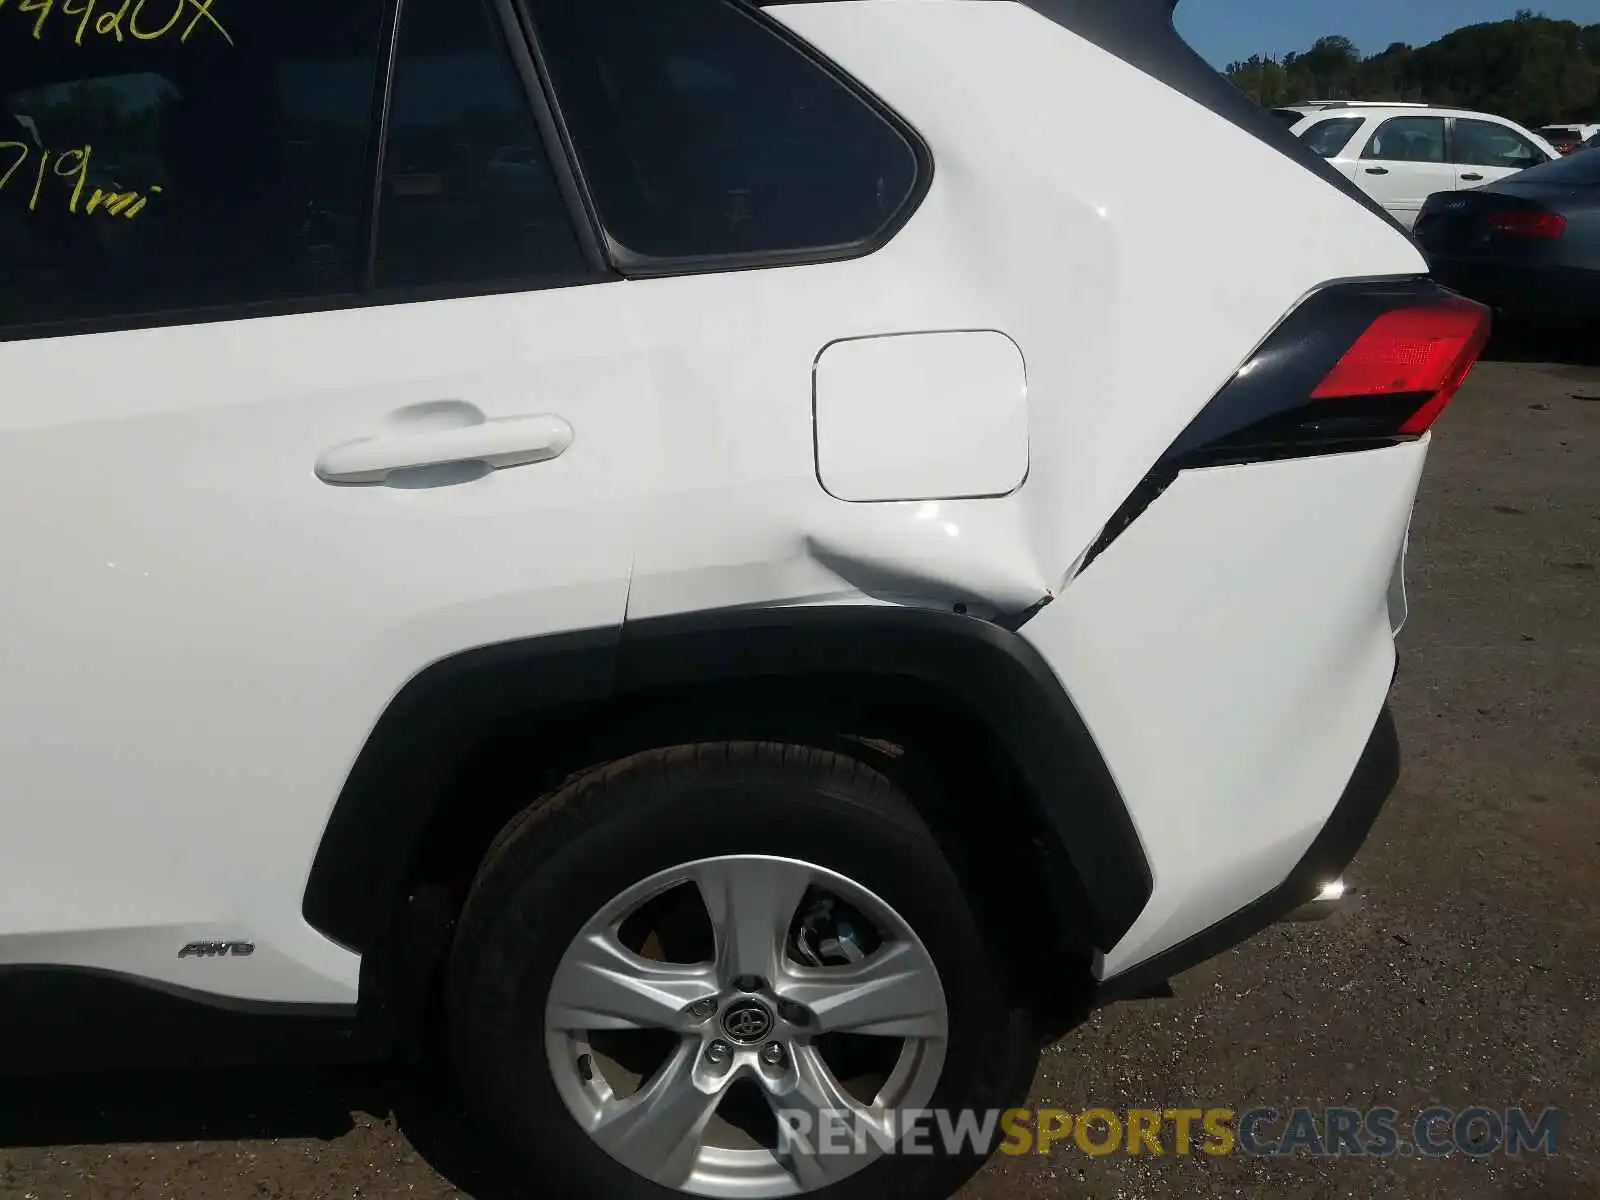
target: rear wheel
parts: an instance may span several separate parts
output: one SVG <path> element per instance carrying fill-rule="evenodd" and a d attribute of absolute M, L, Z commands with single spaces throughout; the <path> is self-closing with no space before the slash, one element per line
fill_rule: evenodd
<path fill-rule="evenodd" d="M 895 1144 L 909 1110 L 1006 1107 L 1025 1089 L 1035 1059 L 1026 1023 L 1010 1009 L 996 964 L 958 878 L 905 798 L 880 775 L 850 758 L 800 747 L 737 743 L 654 750 L 591 772 L 534 805 L 509 825 L 485 860 L 463 915 L 452 963 L 450 1016 L 457 1059 L 469 1097 L 533 1184 L 580 1196 L 945 1196 L 980 1162 L 988 1146 L 945 1147 L 931 1121 L 914 1154 Z"/>

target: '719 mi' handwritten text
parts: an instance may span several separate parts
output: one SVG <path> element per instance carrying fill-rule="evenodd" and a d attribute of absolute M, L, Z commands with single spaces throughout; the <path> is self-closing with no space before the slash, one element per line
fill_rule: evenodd
<path fill-rule="evenodd" d="M 72 214 L 94 214 L 98 212 L 131 219 L 145 208 L 149 197 L 136 191 L 122 191 L 89 186 L 89 173 L 93 149 L 88 145 L 57 154 L 30 146 L 22 141 L 0 141 L 0 194 L 15 180 L 29 192 L 27 208 L 35 212 L 42 203 L 64 203 Z M 23 168 L 35 155 L 38 159 L 32 169 L 23 172 Z M 70 196 L 62 197 L 56 189 L 71 187 Z M 158 185 L 147 189 L 151 195 L 162 191 Z"/>

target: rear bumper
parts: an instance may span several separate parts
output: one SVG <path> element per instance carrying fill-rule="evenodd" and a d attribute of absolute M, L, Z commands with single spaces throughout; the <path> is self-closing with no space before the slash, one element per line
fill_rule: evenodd
<path fill-rule="evenodd" d="M 1121 986 L 1121 976 L 1190 965 L 1306 900 L 1354 854 L 1393 781 L 1393 730 L 1383 714 L 1396 666 L 1393 632 L 1405 615 L 1400 575 L 1410 516 L 1429 445 L 1428 438 L 1388 448 L 1284 461 L 1186 471 L 1054 600 L 1020 629 L 1060 678 L 1106 762 L 1150 864 L 1153 891 L 1131 927 L 1094 965 L 1099 982 Z"/>
<path fill-rule="evenodd" d="M 1556 265 L 1531 265 L 1429 256 L 1434 277 L 1441 284 L 1503 312 L 1523 317 L 1541 317 L 1562 321 L 1592 320 L 1600 311 L 1600 271 Z"/>
<path fill-rule="evenodd" d="M 1169 978 L 1222 953 L 1278 921 L 1289 918 L 1314 901 L 1323 885 L 1339 878 L 1358 853 L 1399 778 L 1401 760 L 1399 740 L 1390 709 L 1385 705 L 1336 807 L 1310 847 L 1280 885 L 1234 913 L 1102 985 L 1096 998 L 1108 1001 L 1144 993 Z"/>

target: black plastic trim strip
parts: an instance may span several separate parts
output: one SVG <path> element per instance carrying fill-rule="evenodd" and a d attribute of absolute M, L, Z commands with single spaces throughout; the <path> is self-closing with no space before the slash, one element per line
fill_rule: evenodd
<path fill-rule="evenodd" d="M 1057 842 L 1045 859 L 1069 863 L 1077 878 L 1052 880 L 1055 895 L 1063 899 L 1079 886 L 1091 912 L 1067 914 L 1086 921 L 1094 943 L 1109 947 L 1129 929 L 1153 892 L 1153 876 L 1123 799 L 1086 725 L 1049 665 L 1026 639 L 995 624 L 950 612 L 881 606 L 829 606 L 741 611 L 631 623 L 625 629 L 618 678 L 619 690 L 632 691 L 703 680 L 799 679 L 857 673 L 911 680 L 954 698 L 998 740 L 1018 770 L 1042 820 Z"/>
<path fill-rule="evenodd" d="M 379 236 L 395 75 L 399 49 L 400 30 L 405 0 L 385 0 L 379 30 L 380 55 L 375 67 L 374 100 L 368 135 L 374 143 L 369 150 L 369 197 L 365 214 L 367 245 L 359 278 L 362 291 L 370 293 L 375 288 L 379 247 Z"/>
<path fill-rule="evenodd" d="M 494 0 L 508 42 L 534 111 L 549 162 L 555 172 L 574 227 L 590 269 L 598 275 L 615 276 L 608 256 L 606 240 L 567 127 L 549 82 L 550 77 L 541 46 L 525 6 L 518 0 Z"/>
<path fill-rule="evenodd" d="M 1025 639 L 992 624 L 955 613 L 862 605 L 725 611 L 634 622 L 622 629 L 530 640 L 468 652 L 428 667 L 403 688 L 378 721 L 337 800 L 310 872 L 302 912 L 312 927 L 363 955 L 383 945 L 396 915 L 413 852 L 455 768 L 478 737 L 504 723 L 587 703 L 671 695 L 678 690 L 767 681 L 796 682 L 870 676 L 920 685 L 979 722 L 1011 758 L 1054 843 L 1045 856 L 1052 894 L 1063 907 L 1088 907 L 1069 914 L 1078 928 L 1107 948 L 1129 929 L 1154 888 L 1150 868 L 1122 798 L 1087 728 L 1047 663 Z"/>
<path fill-rule="evenodd" d="M 1178 974 L 1233 948 L 1313 899 L 1323 884 L 1342 875 L 1361 849 L 1400 776 L 1402 752 L 1391 708 L 1386 702 L 1346 787 L 1326 824 L 1282 884 L 1214 925 L 1126 972 L 1106 980 L 1097 991 L 1097 1001 L 1104 1002 L 1143 995 Z"/>
<path fill-rule="evenodd" d="M 369 1031 L 354 1005 L 290 1004 L 241 1000 L 111 971 L 77 966 L 0 966 L 0 1026 L 8 1035 L 0 1041 L 0 1075 L 51 1075 L 112 1069 L 157 1068 L 189 1069 L 240 1066 L 358 1062 L 381 1058 L 393 1044 Z M 211 964 L 224 970 L 226 959 Z"/>
<path fill-rule="evenodd" d="M 1425 275 L 1330 281 L 1311 291 L 1276 326 L 1166 450 L 1105 525 L 1079 568 L 1085 569 L 1186 470 L 1368 451 L 1416 440 L 1398 429 L 1427 397 L 1408 394 L 1374 400 L 1315 401 L 1312 394 L 1377 317 L 1392 310 L 1460 298 Z"/>

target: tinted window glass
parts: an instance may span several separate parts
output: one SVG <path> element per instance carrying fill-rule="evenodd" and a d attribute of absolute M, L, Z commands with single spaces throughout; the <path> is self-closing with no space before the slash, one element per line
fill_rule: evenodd
<path fill-rule="evenodd" d="M 376 75 L 378 0 L 272 0 L 215 0 L 211 3 L 0 6 L 0 324 L 321 296 L 355 289 L 364 255 L 368 135 Z"/>
<path fill-rule="evenodd" d="M 1460 164 L 1501 168 L 1523 168 L 1547 161 L 1545 154 L 1524 137 L 1505 126 L 1478 120 L 1457 118 L 1454 141 L 1455 161 Z"/>
<path fill-rule="evenodd" d="M 1378 129 L 1364 151 L 1363 158 L 1410 162 L 1446 163 L 1445 123 L 1442 117 L 1400 117 L 1387 120 Z"/>
<path fill-rule="evenodd" d="M 1346 146 L 1363 123 L 1362 118 L 1339 118 L 1321 121 L 1302 132 L 1301 137 L 1315 153 L 1328 158 L 1337 156 Z"/>
<path fill-rule="evenodd" d="M 868 239 L 893 219 L 915 185 L 917 166 L 912 148 L 899 132 L 858 97 L 745 9 L 723 0 L 532 0 L 533 10 L 556 87 L 598 210 L 611 236 L 634 255 L 663 258 L 774 254 L 845 246 Z"/>
<path fill-rule="evenodd" d="M 585 263 L 539 131 L 525 86 L 511 59 L 503 27 L 487 0 L 406 0 L 397 61 L 379 214 L 379 252 L 375 282 L 380 286 L 459 284 L 515 279 L 547 281 L 582 277 Z"/>
<path fill-rule="evenodd" d="M 1600 148 L 1581 148 L 1569 156 L 1555 159 L 1531 168 L 1517 175 L 1516 181 L 1531 184 L 1550 184 L 1560 186 L 1600 186 Z"/>

